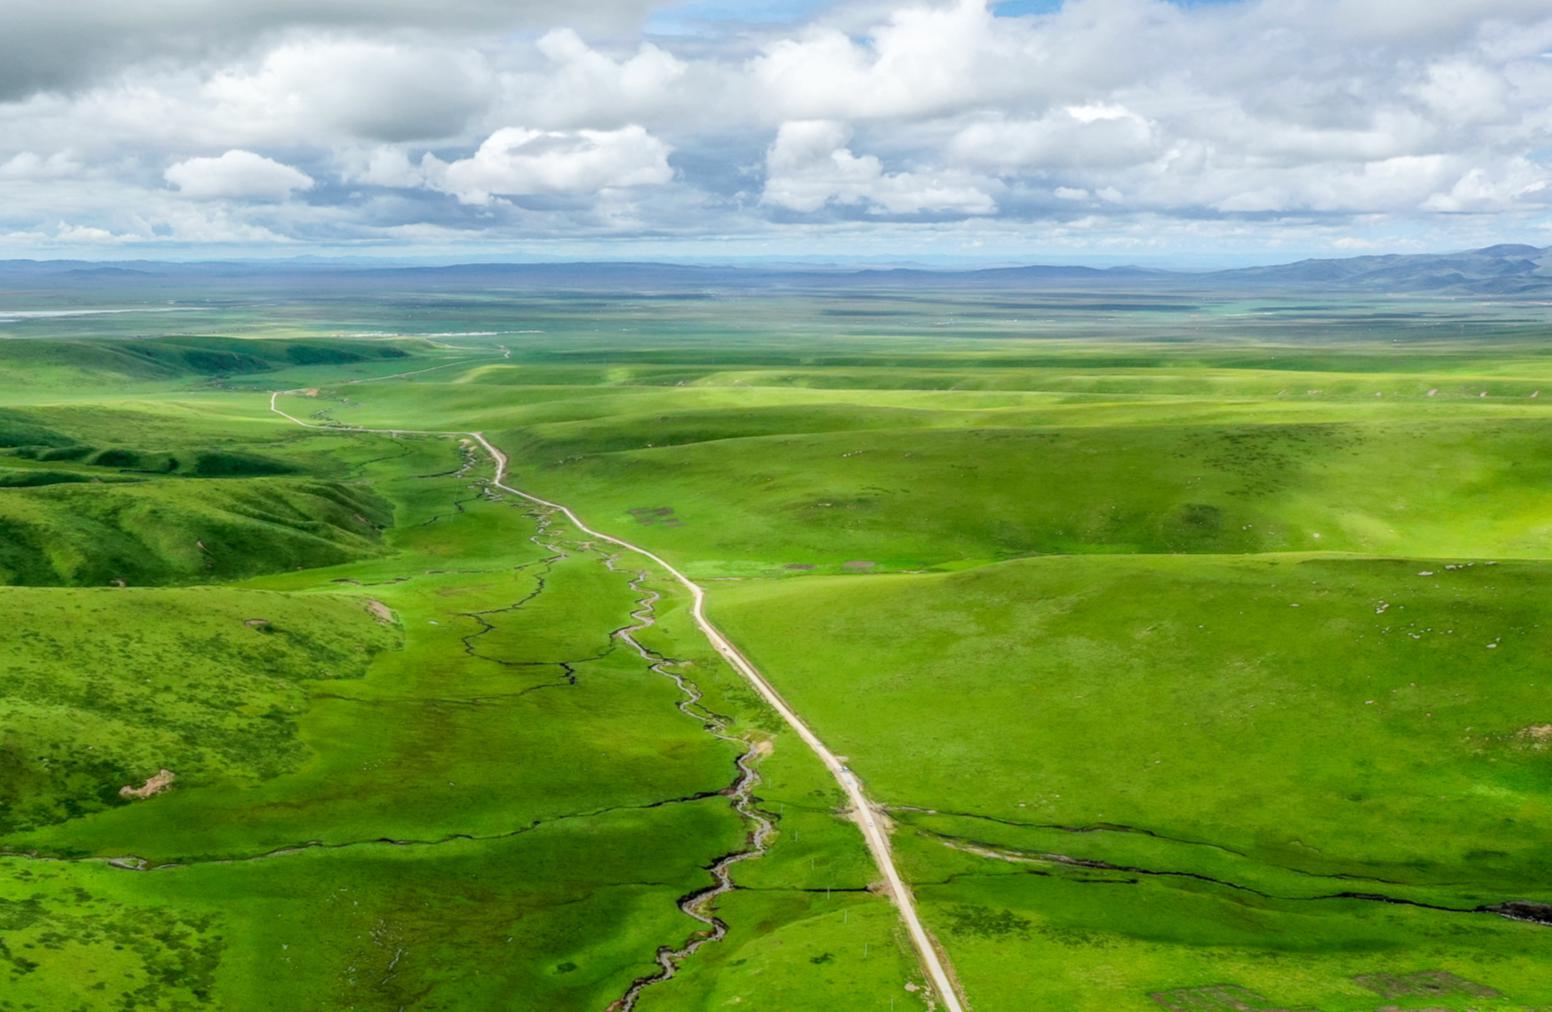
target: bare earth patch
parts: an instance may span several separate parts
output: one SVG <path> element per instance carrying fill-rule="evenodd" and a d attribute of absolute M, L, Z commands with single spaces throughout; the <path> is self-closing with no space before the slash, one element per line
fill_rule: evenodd
<path fill-rule="evenodd" d="M 367 599 L 365 603 L 368 611 L 376 620 L 384 624 L 392 624 L 395 620 L 393 611 L 382 602 L 375 599 Z"/>
<path fill-rule="evenodd" d="M 1531 724 L 1515 734 L 1515 739 L 1524 746 L 1537 751 L 1545 750 L 1552 746 L 1552 724 Z"/>
<path fill-rule="evenodd" d="M 119 794 L 124 797 L 137 800 L 143 800 L 161 792 L 171 785 L 176 778 L 176 774 L 164 767 L 158 773 L 147 779 L 143 785 L 137 788 L 129 785 L 120 788 Z"/>
<path fill-rule="evenodd" d="M 877 567 L 877 562 L 863 560 L 846 561 L 842 564 L 843 568 L 849 571 L 859 572 L 871 570 Z"/>

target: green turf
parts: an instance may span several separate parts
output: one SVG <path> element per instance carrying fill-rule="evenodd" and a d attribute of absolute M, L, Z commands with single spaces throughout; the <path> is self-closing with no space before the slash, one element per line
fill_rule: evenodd
<path fill-rule="evenodd" d="M 100 437 L 116 413 L 134 412 L 150 445 L 210 446 L 227 458 L 283 461 L 290 474 L 254 478 L 132 473 L 125 461 L 17 454 L 16 473 L 82 473 L 85 482 L 9 489 L 1 507 L 38 514 L 37 550 L 12 582 L 101 584 L 115 560 L 137 561 L 129 587 L 0 587 L 10 624 L 4 659 L 1 847 L 12 883 L 0 897 L 0 949 L 7 957 L 4 1007 L 437 1007 L 602 1008 L 653 969 L 656 948 L 684 943 L 698 928 L 676 901 L 711 883 L 706 866 L 746 844 L 747 828 L 725 798 L 738 750 L 678 708 L 681 692 L 614 636 L 652 588 L 664 594 L 644 642 L 677 659 L 733 730 L 776 746 L 762 786 L 780 828 L 759 864 L 762 907 L 727 898 L 741 971 L 675 980 L 663 1003 L 752 974 L 750 988 L 801 949 L 811 975 L 790 1006 L 881 1008 L 915 976 L 886 901 L 866 891 L 870 868 L 857 836 L 838 818 L 815 760 L 778 740 L 772 719 L 686 624 L 682 591 L 607 555 L 552 517 L 485 488 L 489 465 L 454 440 L 315 433 L 277 424 L 254 395 L 227 395 L 217 410 L 211 396 L 190 390 L 168 400 L 30 405 L 70 446 Z M 197 534 L 217 560 L 240 544 L 246 566 L 178 568 L 178 554 L 154 549 Z M 371 509 L 370 533 L 344 552 L 328 537 L 330 509 Z M 855 940 L 871 952 L 867 972 L 807 961 L 829 936 L 838 952 Z M 120 795 L 166 768 L 177 776 L 164 791 L 140 800 Z M 22 497 L 75 489 L 86 494 L 72 507 Z M 229 511 L 255 526 L 245 541 L 221 525 Z M 322 502 L 295 509 L 295 489 L 317 489 Z M 86 565 L 62 568 L 75 537 Z M 118 556 L 110 519 L 133 545 Z M 149 590 L 140 583 L 212 585 Z"/>
<path fill-rule="evenodd" d="M 1072 348 L 1067 367 L 972 362 L 957 370 L 815 369 L 798 377 L 782 365 L 728 372 L 698 361 L 646 378 L 629 367 L 537 384 L 534 366 L 488 365 L 453 381 L 354 390 L 328 417 L 378 424 L 407 415 L 485 429 L 515 453 L 516 481 L 578 507 L 592 522 L 660 550 L 710 583 L 713 613 L 891 810 L 907 868 L 975 1008 L 1355 1008 L 1483 1005 L 1530 1007 L 1552 1000 L 1552 976 L 1536 971 L 1547 929 L 1495 915 L 1502 903 L 1552 900 L 1540 883 L 1549 818 L 1539 604 L 1546 594 L 1548 461 L 1538 392 L 1549 374 L 1538 362 L 1457 347 L 1402 355 L 1236 350 L 1237 366 L 1201 363 L 1203 352 L 1152 352 L 1121 370 Z M 1138 899 L 1105 901 L 1106 885 Z"/>
<path fill-rule="evenodd" d="M 14 682 L 2 698 L 20 728 L 3 788 L 31 813 L 0 838 L 16 872 L 0 916 L 15 1008 L 223 1005 L 603 1008 L 697 926 L 674 907 L 747 832 L 724 795 L 738 750 L 706 725 L 764 744 L 758 805 L 779 827 L 769 853 L 734 867 L 738 889 L 717 902 L 729 934 L 641 993 L 643 1009 L 921 1008 L 921 977 L 833 781 L 696 635 L 674 585 L 531 508 L 489 494 L 455 439 L 302 430 L 266 411 L 270 389 L 288 412 L 317 423 L 483 432 L 513 455 L 511 482 L 576 507 L 588 522 L 659 551 L 707 585 L 710 611 L 886 807 L 901 865 L 973 1009 L 1511 1009 L 1552 1005 L 1550 928 L 1501 916 L 1507 902 L 1545 902 L 1552 774 L 1542 609 L 1552 575 L 1547 416 L 1552 374 L 1533 307 L 1422 300 L 1326 303 L 1210 298 L 1150 308 L 1083 294 L 900 292 L 864 297 L 807 292 L 728 304 L 495 292 L 433 301 L 204 309 L 162 324 L 276 341 L 156 341 L 140 353 L 38 340 L 0 422 L 0 515 L 26 519 L 7 577 L 18 608 L 39 638 L 7 648 L 47 691 Z M 688 716 L 675 686 L 614 637 L 650 589 L 664 594 L 642 639 L 707 692 Z M 179 773 L 168 792 L 138 802 L 116 793 L 164 766 Z M 48 616 L 90 602 L 108 610 L 77 637 Z M 274 601 L 268 634 L 232 620 L 254 600 Z M 66 321 L 28 324 L 30 337 L 77 336 Z M 156 333 L 150 312 L 102 324 Z M 134 708 L 141 683 L 167 705 Z M 122 656 L 111 673 L 82 658 Z M 111 758 L 81 758 L 101 738 Z"/>

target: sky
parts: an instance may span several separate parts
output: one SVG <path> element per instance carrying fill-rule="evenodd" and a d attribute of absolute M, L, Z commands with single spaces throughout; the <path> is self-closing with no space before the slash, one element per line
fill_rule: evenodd
<path fill-rule="evenodd" d="M 0 0 L 0 256 L 180 259 L 351 255 L 434 259 L 892 259 L 1193 265 L 1464 248 L 1506 241 L 1552 245 L 1552 2 L 1543 0 L 629 0 Z"/>

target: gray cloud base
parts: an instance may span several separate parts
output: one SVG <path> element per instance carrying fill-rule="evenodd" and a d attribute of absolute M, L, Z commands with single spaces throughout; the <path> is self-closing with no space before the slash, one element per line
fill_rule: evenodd
<path fill-rule="evenodd" d="M 654 37 L 648 0 L 556 5 L 545 2 L 256 2 L 20 2 L 0 38 L 0 244 L 12 249 L 95 246 L 456 245 L 461 243 L 670 241 L 805 244 L 818 234 L 861 245 L 909 240 L 942 248 L 1088 246 L 1110 248 L 1300 242 L 1310 249 L 1458 242 L 1546 233 L 1552 196 L 1552 10 L 1538 0 L 1266 0 L 1185 8 L 1160 0 L 1071 0 L 1053 14 L 1000 18 L 981 0 L 922 0 L 840 5 L 803 22 Z"/>

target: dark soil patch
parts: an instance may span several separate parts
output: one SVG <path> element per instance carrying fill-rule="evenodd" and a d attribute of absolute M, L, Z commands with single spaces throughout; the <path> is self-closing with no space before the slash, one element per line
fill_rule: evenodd
<path fill-rule="evenodd" d="M 1155 1003 L 1172 1012 L 1315 1012 L 1308 1009 L 1298 1010 L 1276 1005 L 1266 998 L 1237 985 L 1209 985 L 1154 993 L 1149 996 Z"/>
<path fill-rule="evenodd" d="M 1354 982 L 1389 999 L 1417 996 L 1468 995 L 1482 997 L 1499 997 L 1499 992 L 1492 988 L 1472 982 L 1445 971 L 1426 970 L 1402 974 L 1377 973 L 1360 975 L 1354 978 Z"/>
<path fill-rule="evenodd" d="M 1511 919 L 1544 925 L 1552 926 L 1552 904 L 1529 901 L 1517 900 L 1489 906 L 1480 909 Z"/>
<path fill-rule="evenodd" d="M 639 507 L 626 510 L 639 524 L 646 526 L 660 525 L 672 527 L 679 526 L 683 523 L 675 514 L 674 507 Z"/>

